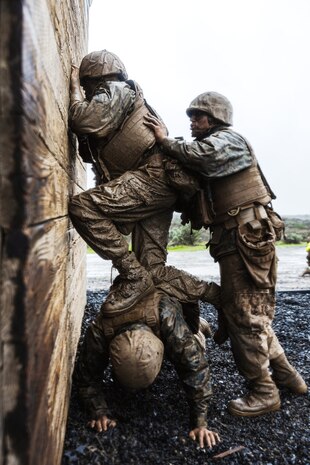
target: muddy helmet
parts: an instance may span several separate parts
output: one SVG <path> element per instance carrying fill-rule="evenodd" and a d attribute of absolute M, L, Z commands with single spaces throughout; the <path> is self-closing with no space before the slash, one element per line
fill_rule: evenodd
<path fill-rule="evenodd" d="M 162 364 L 164 349 L 163 343 L 152 331 L 148 326 L 142 324 L 137 328 L 129 329 L 116 336 L 110 343 L 109 351 L 114 374 L 118 381 L 125 387 L 131 390 L 136 390 L 143 389 L 152 384 L 159 372 Z"/>
<path fill-rule="evenodd" d="M 124 65 L 118 56 L 106 50 L 102 50 L 100 51 L 95 51 L 90 53 L 83 58 L 80 66 L 79 75 L 81 81 L 86 78 L 98 78 L 111 75 L 117 74 L 120 78 L 124 80 L 129 79 Z"/>
<path fill-rule="evenodd" d="M 233 125 L 233 109 L 231 104 L 229 100 L 224 96 L 216 92 L 207 92 L 199 95 L 192 101 L 189 107 L 186 112 L 189 117 L 196 110 L 205 112 L 216 119 L 228 125 Z"/>

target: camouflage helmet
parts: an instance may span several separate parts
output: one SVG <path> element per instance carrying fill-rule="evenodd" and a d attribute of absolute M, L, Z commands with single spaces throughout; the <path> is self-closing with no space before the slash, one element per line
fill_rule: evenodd
<path fill-rule="evenodd" d="M 229 100 L 224 96 L 216 92 L 207 92 L 199 95 L 192 101 L 189 107 L 186 112 L 189 117 L 196 110 L 200 111 L 205 112 L 216 119 L 228 125 L 233 125 L 233 109 L 231 104 Z"/>
<path fill-rule="evenodd" d="M 110 75 L 117 74 L 120 78 L 124 80 L 129 79 L 124 65 L 118 56 L 106 50 L 102 50 L 100 51 L 95 51 L 90 53 L 83 58 L 80 66 L 79 75 L 81 81 L 86 78 L 97 78 Z"/>
<path fill-rule="evenodd" d="M 114 374 L 120 383 L 131 390 L 137 390 L 146 388 L 153 383 L 160 370 L 163 358 L 164 348 L 162 341 L 156 336 L 148 326 L 142 324 L 137 328 L 130 329 L 118 335 L 111 341 L 109 349 Z"/>

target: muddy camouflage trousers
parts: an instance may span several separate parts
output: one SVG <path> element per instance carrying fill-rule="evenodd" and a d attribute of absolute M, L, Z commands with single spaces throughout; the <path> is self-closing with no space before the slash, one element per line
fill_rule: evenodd
<path fill-rule="evenodd" d="M 255 286 L 249 277 L 248 272 L 239 254 L 226 255 L 220 259 L 221 283 L 223 309 L 227 324 L 233 352 L 236 364 L 240 372 L 247 380 L 252 381 L 268 376 L 269 361 L 276 358 L 284 352 L 272 328 L 272 322 L 274 317 L 275 301 L 274 289 L 260 289 Z"/>
<path fill-rule="evenodd" d="M 165 354 L 173 364 L 182 383 L 190 409 L 190 427 L 207 426 L 207 413 L 208 403 L 212 394 L 208 362 L 205 355 L 205 349 L 190 330 L 184 319 L 181 305 L 174 299 L 164 295 L 159 302 L 160 328 L 160 337 L 165 347 Z M 109 341 L 104 334 L 104 319 L 100 313 L 88 328 L 83 342 L 75 374 L 80 399 L 90 420 L 98 418 L 102 415 L 111 415 L 104 397 L 102 380 L 104 376 L 104 372 L 109 363 Z M 121 330 L 134 329 L 135 323 L 127 325 Z"/>
<path fill-rule="evenodd" d="M 173 213 L 173 208 L 177 198 L 176 194 L 167 183 L 166 174 L 161 165 L 153 162 L 136 171 L 129 171 L 116 179 L 74 196 L 69 205 L 69 214 L 75 228 L 91 248 L 102 258 L 113 261 L 128 255 L 128 245 L 123 235 L 132 233 L 133 250 L 141 265 L 145 267 L 152 276 L 155 286 L 161 290 L 183 302 L 195 302 L 203 296 L 206 290 L 206 283 L 187 273 L 170 266 L 166 266 L 168 235 Z"/>
<path fill-rule="evenodd" d="M 275 288 L 269 284 L 276 281 L 275 257 L 275 249 L 273 243 L 273 253 L 271 253 L 272 247 L 267 250 L 268 254 L 262 257 L 257 263 L 252 260 L 251 254 L 255 248 L 250 249 L 248 258 L 239 252 L 238 233 L 237 229 L 227 230 L 223 227 L 221 232 L 215 231 L 214 236 L 211 240 L 210 253 L 220 265 L 221 285 L 221 297 L 223 310 L 236 364 L 241 374 L 249 381 L 253 382 L 270 376 L 269 371 L 270 360 L 275 359 L 284 352 L 272 328 L 275 309 Z M 252 234 L 252 246 L 262 241 L 262 231 L 257 230 L 257 242 Z M 260 273 L 260 280 L 255 281 L 256 271 Z M 262 230 L 266 227 L 262 224 Z M 252 267 L 250 273 L 248 267 Z M 263 269 L 259 268 L 262 263 Z"/>

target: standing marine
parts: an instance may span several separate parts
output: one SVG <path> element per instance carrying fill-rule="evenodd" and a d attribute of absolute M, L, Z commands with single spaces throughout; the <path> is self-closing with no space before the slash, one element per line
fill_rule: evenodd
<path fill-rule="evenodd" d="M 229 100 L 224 96 L 216 92 L 206 92 L 194 98 L 186 112 L 191 122 L 191 133 L 194 140 L 190 142 L 168 138 L 166 129 L 156 117 L 149 115 L 146 119 L 146 125 L 153 130 L 157 141 L 166 155 L 178 160 L 183 166 L 196 173 L 200 178 L 205 209 L 200 208 L 205 214 L 202 223 L 211 230 L 210 254 L 219 265 L 221 278 L 221 297 L 223 316 L 220 318 L 222 329 L 228 332 L 235 361 L 240 373 L 249 381 L 250 391 L 242 397 L 229 402 L 228 408 L 231 414 L 241 416 L 254 416 L 280 409 L 280 400 L 278 387 L 284 387 L 297 394 L 306 393 L 307 387 L 302 377 L 288 361 L 282 348 L 272 328 L 275 309 L 276 259 L 275 240 L 281 236 L 283 223 L 271 206 L 271 200 L 275 197 L 261 171 L 251 146 L 245 138 L 231 128 L 233 121 L 233 109 Z M 194 203 L 197 195 L 189 202 L 190 212 L 196 212 Z"/>

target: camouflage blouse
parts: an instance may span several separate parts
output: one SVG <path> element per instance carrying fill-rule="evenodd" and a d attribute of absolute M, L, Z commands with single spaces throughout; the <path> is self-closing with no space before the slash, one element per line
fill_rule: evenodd
<path fill-rule="evenodd" d="M 86 100 L 73 102 L 69 109 L 69 119 L 70 125 L 73 131 L 78 134 L 93 135 L 96 137 L 105 137 L 109 135 L 114 131 L 120 127 L 126 116 L 133 108 L 135 100 L 135 93 L 126 82 L 114 81 L 107 81 L 101 87 L 96 90 L 95 94 L 90 101 Z"/>
<path fill-rule="evenodd" d="M 183 165 L 192 170 L 196 171 L 204 177 L 209 178 L 219 178 L 233 174 L 251 166 L 253 162 L 252 155 L 244 138 L 233 130 L 227 127 L 218 127 L 210 130 L 203 139 L 190 142 L 168 138 L 165 138 L 162 143 L 162 148 L 166 154 L 180 161 Z"/>

